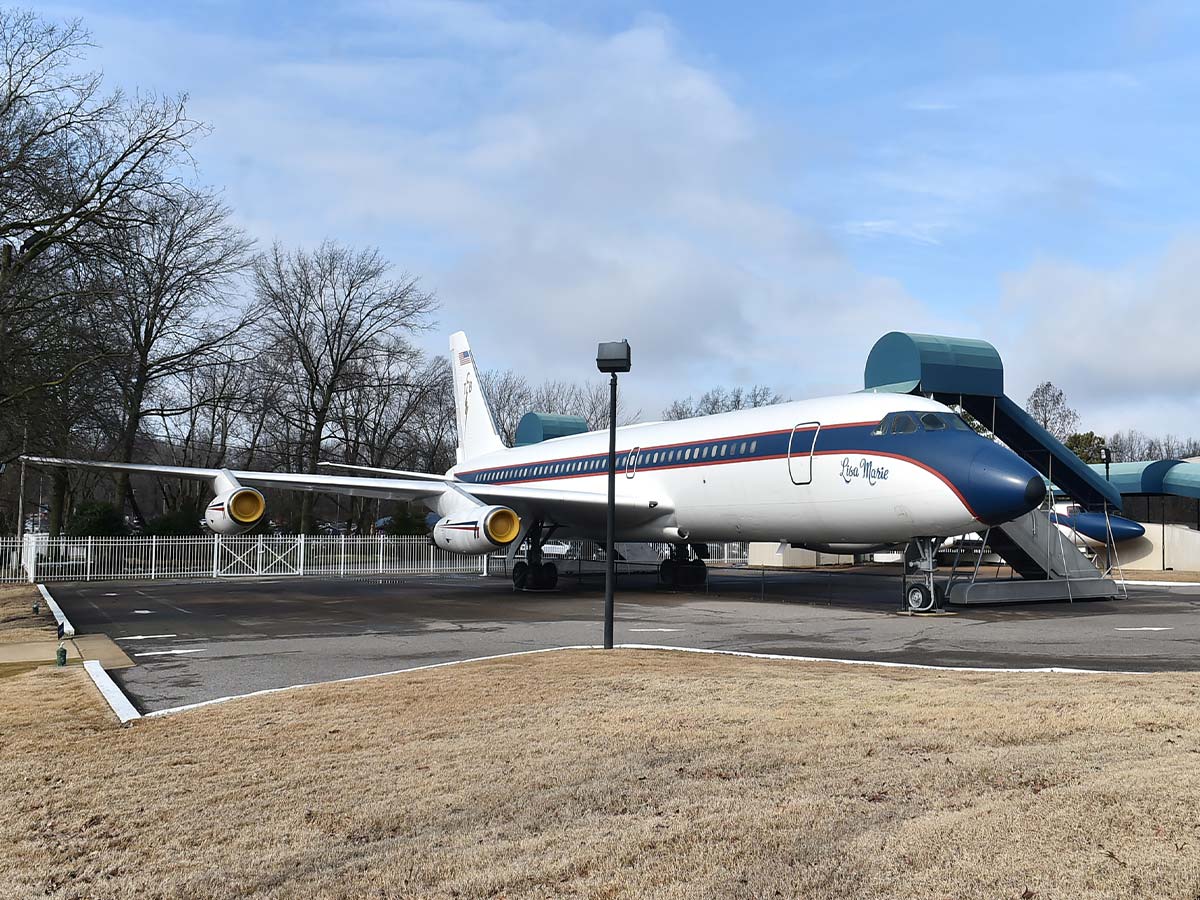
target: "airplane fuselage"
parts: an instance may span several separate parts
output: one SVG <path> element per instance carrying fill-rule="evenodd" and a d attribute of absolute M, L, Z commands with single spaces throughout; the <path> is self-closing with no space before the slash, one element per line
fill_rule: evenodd
<path fill-rule="evenodd" d="M 682 420 L 621 427 L 617 433 L 617 496 L 659 499 L 673 511 L 662 520 L 621 531 L 621 540 L 663 540 L 664 528 L 675 527 L 691 541 L 747 540 L 848 547 L 899 543 L 914 537 L 957 534 L 1018 516 L 1036 505 L 1045 487 L 1036 471 L 1012 452 L 969 430 L 949 407 L 926 398 L 886 393 L 857 393 Z M 535 485 L 570 491 L 600 492 L 606 490 L 608 432 L 592 432 L 490 453 L 465 462 L 447 473 L 464 484 Z M 603 536 L 594 526 L 564 528 L 559 534 L 583 537 Z"/>

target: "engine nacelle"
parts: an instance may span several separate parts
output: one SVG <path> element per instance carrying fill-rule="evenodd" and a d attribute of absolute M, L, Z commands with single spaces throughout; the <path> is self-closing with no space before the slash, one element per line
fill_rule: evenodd
<path fill-rule="evenodd" d="M 488 553 L 506 546 L 518 537 L 521 528 L 519 516 L 511 509 L 503 506 L 489 506 L 476 508 L 460 514 L 443 517 L 432 528 L 432 541 L 438 547 L 456 553 L 471 555 Z"/>
<path fill-rule="evenodd" d="M 236 535 L 250 530 L 262 519 L 266 507 L 265 500 L 260 492 L 252 488 L 238 487 L 218 494 L 210 503 L 205 511 L 205 522 L 213 532 L 225 535 Z"/>

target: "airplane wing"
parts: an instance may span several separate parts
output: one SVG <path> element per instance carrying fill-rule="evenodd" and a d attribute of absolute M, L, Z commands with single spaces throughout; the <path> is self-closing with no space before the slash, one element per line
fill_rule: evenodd
<path fill-rule="evenodd" d="M 212 481 L 224 474 L 232 475 L 240 484 L 251 487 L 340 494 L 394 500 L 425 500 L 452 491 L 483 502 L 508 505 L 522 516 L 537 516 L 549 523 L 591 527 L 603 522 L 607 507 L 607 494 L 600 492 L 570 491 L 545 487 L 467 483 L 449 479 L 440 480 L 267 472 L 76 460 L 59 458 L 24 456 L 23 460 L 37 465 L 147 474 Z M 626 526 L 648 522 L 673 512 L 671 505 L 654 498 L 628 495 L 616 497 L 616 510 L 619 523 Z"/>

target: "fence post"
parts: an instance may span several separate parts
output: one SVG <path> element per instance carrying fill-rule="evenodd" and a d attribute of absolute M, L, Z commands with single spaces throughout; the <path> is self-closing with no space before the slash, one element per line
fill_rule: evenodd
<path fill-rule="evenodd" d="M 151 538 L 151 569 L 150 576 L 152 579 L 156 578 L 157 546 L 157 537 L 152 535 Z"/>
<path fill-rule="evenodd" d="M 378 553 L 378 573 L 382 574 L 384 570 L 384 546 L 385 536 L 382 534 L 378 535 L 379 540 Z"/>
<path fill-rule="evenodd" d="M 35 535 L 28 533 L 23 535 L 21 551 L 22 557 L 22 563 L 27 575 L 28 581 L 33 584 L 36 580 L 36 540 Z"/>
<path fill-rule="evenodd" d="M 94 538 L 89 535 L 87 542 L 87 552 L 86 575 L 85 580 L 91 580 L 93 567 L 94 547 Z"/>
<path fill-rule="evenodd" d="M 219 574 L 219 559 L 220 539 L 221 537 L 219 533 L 214 533 L 213 538 L 212 573 L 212 576 L 215 580 Z"/>
<path fill-rule="evenodd" d="M 257 545 L 256 564 L 255 568 L 256 574 L 260 576 L 264 574 L 263 569 L 264 547 L 264 537 L 261 533 L 258 537 Z"/>
<path fill-rule="evenodd" d="M 488 573 L 488 564 L 489 554 L 486 553 L 482 555 L 480 577 L 487 577 Z"/>
<path fill-rule="evenodd" d="M 298 559 L 297 572 L 298 576 L 304 576 L 305 548 L 305 537 L 302 533 L 297 535 L 298 553 Z"/>
<path fill-rule="evenodd" d="M 429 546 L 429 570 L 431 574 L 434 572 L 434 547 L 431 541 L 428 546 Z"/>
<path fill-rule="evenodd" d="M 345 572 L 346 546 L 345 536 L 344 534 L 340 536 L 340 553 L 339 576 L 344 578 Z"/>

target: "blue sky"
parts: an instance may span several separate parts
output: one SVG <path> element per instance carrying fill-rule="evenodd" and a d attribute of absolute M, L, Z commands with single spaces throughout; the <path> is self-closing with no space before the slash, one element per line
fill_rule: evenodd
<path fill-rule="evenodd" d="M 857 388 L 869 346 L 890 329 L 988 338 L 1005 358 L 1010 393 L 1021 399 L 1042 378 L 1061 384 L 1087 427 L 1200 433 L 1200 353 L 1195 352 L 1200 247 L 1194 162 L 1200 104 L 1200 27 L 1188 4 L 710 3 L 293 2 L 245 4 L 213 0 L 194 4 L 91 3 L 50 7 L 48 14 L 82 17 L 99 45 L 90 58 L 115 85 L 191 95 L 190 111 L 213 127 L 195 152 L 200 180 L 223 188 L 240 221 L 260 242 L 313 243 L 326 236 L 379 247 L 441 298 L 438 327 L 421 341 L 442 353 L 445 333 L 465 327 L 482 363 L 568 379 L 588 376 L 595 340 L 629 336 L 637 362 L 627 390 L 650 418 L 671 399 L 717 384 L 766 382 L 792 398 Z"/>

